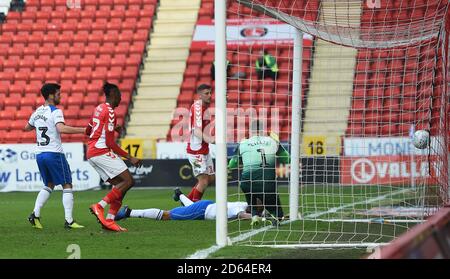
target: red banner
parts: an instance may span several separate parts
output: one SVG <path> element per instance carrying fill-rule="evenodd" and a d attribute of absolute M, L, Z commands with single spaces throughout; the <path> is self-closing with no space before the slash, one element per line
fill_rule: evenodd
<path fill-rule="evenodd" d="M 372 156 L 370 157 L 341 157 L 341 183 L 355 185 L 355 184 L 378 185 L 407 185 L 424 184 L 422 183 L 431 184 L 435 181 L 431 178 L 436 176 L 436 163 L 431 160 L 434 156 Z"/>

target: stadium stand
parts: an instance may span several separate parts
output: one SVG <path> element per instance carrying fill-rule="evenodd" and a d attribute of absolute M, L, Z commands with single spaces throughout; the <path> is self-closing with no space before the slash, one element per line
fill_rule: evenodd
<path fill-rule="evenodd" d="M 9 11 L 11 3 L 11 0 L 0 0 L 0 24 L 4 22 Z"/>
<path fill-rule="evenodd" d="M 284 141 L 288 139 L 290 109 L 288 104 L 290 103 L 291 89 L 289 85 L 289 78 L 292 73 L 292 65 L 289 61 L 293 55 L 292 45 L 286 45 L 264 45 L 264 48 L 277 58 L 279 69 L 280 67 L 279 78 L 274 82 L 268 79 L 264 80 L 257 80 L 254 64 L 263 46 L 255 45 L 251 47 L 243 45 L 238 47 L 234 46 L 228 47 L 228 59 L 231 65 L 231 73 L 245 72 L 247 78 L 227 79 L 228 108 L 234 108 L 238 106 L 243 108 L 263 106 L 267 108 L 278 108 L 280 112 L 281 125 L 280 130 L 280 140 Z M 202 83 L 212 84 L 214 90 L 214 81 L 211 81 L 210 72 L 211 64 L 214 60 L 214 46 L 198 47 L 193 44 L 190 48 L 186 69 L 177 102 L 177 108 L 189 108 L 195 99 L 195 88 Z M 303 73 L 302 77 L 303 87 L 303 103 L 305 103 L 308 87 L 308 83 L 313 47 L 305 46 L 303 52 Z M 214 15 L 214 0 L 203 0 L 199 11 L 197 23 L 201 21 L 212 20 Z M 235 1 L 228 1 L 227 6 L 227 19 L 240 18 L 246 8 L 241 6 Z M 185 119 L 173 119 L 167 134 L 167 140 L 172 141 L 172 134 L 177 134 L 170 129 Z M 299 9 L 296 16 L 303 17 L 309 16 L 318 17 L 317 9 L 304 7 L 311 10 L 311 13 L 305 13 Z M 188 127 L 187 123 L 183 123 L 184 135 L 188 134 L 186 130 Z M 228 127 L 237 133 L 236 122 L 234 127 Z M 211 106 L 214 106 L 214 94 Z M 306 1 L 300 3 L 305 6 Z M 234 139 L 239 138 L 234 135 Z M 237 13 L 238 9 L 241 15 Z"/>
<path fill-rule="evenodd" d="M 200 4 L 200 0 L 160 0 L 154 25 L 151 35 L 151 43 L 147 47 L 147 55 L 144 61 L 144 67 L 141 73 L 136 94 L 134 101 L 130 120 L 127 127 L 127 136 L 140 138 L 144 140 L 144 157 L 151 158 L 155 139 L 165 138 L 170 123 L 185 70 L 190 46 Z"/>
<path fill-rule="evenodd" d="M 6 136 L 1 138 L 0 142 L 7 143 L 33 142 L 34 134 L 22 132 L 28 118 L 27 114 L 44 102 L 38 91 L 44 82 L 59 82 L 62 86 L 62 102 L 60 106 L 65 110 L 67 124 L 82 126 L 86 125 L 95 105 L 102 101 L 101 90 L 102 83 L 106 80 L 118 84 L 122 92 L 122 103 L 116 110 L 119 124 L 123 126 L 128 117 L 128 109 L 139 73 L 157 3 L 157 0 L 119 0 L 115 1 L 85 0 L 80 7 L 70 7 L 67 0 L 28 0 L 23 12 L 9 11 L 5 22 L 0 25 L 0 85 L 0 107 L 2 111 L 0 117 Z M 63 135 L 63 141 L 83 141 L 83 135 Z"/>
<path fill-rule="evenodd" d="M 352 104 L 348 120 L 347 135 L 358 136 L 375 136 L 379 135 L 408 136 L 410 123 L 418 123 L 417 129 L 428 129 L 425 123 L 431 122 L 431 133 L 434 134 L 438 124 L 441 94 L 441 88 L 433 86 L 434 78 L 437 82 L 443 78 L 441 69 L 442 59 L 435 62 L 435 52 L 440 51 L 436 40 L 415 47 L 399 48 L 383 50 L 358 50 L 357 63 L 355 72 Z M 414 9 L 405 9 L 398 11 L 388 11 L 383 9 L 377 12 L 373 16 L 380 19 L 391 18 L 406 22 L 412 18 L 433 17 L 432 13 L 436 11 L 436 7 L 431 6 L 423 1 L 416 1 Z M 372 11 L 365 7 L 361 16 L 361 25 L 376 24 L 372 19 Z M 428 115 L 428 110 L 431 105 L 431 115 Z M 401 5 L 401 2 L 391 4 Z M 432 75 L 436 70 L 436 77 Z M 388 59 L 392 62 L 387 63 Z"/>

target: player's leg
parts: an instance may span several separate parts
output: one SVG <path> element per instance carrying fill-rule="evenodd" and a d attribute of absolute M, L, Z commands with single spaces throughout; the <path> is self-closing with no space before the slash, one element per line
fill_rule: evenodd
<path fill-rule="evenodd" d="M 115 221 L 118 221 L 123 219 L 132 218 L 145 218 L 159 220 L 170 220 L 170 215 L 169 211 L 153 208 L 140 210 L 132 209 L 126 205 L 120 209 L 115 217 Z"/>
<path fill-rule="evenodd" d="M 152 208 L 148 208 L 150 209 L 134 210 L 130 210 L 129 215 L 129 217 L 134 218 L 144 218 L 158 220 L 168 220 L 167 217 L 169 215 L 168 211 L 160 210 L 162 209 Z M 163 217 L 165 218 L 167 219 L 163 219 Z"/>
<path fill-rule="evenodd" d="M 215 181 L 215 177 L 214 166 L 211 155 L 210 154 L 206 155 L 190 155 L 189 153 L 188 157 L 191 164 L 194 176 L 197 178 L 197 184 L 193 187 L 191 191 L 187 196 L 191 201 L 195 202 L 201 199 L 206 189 L 209 185 Z"/>
<path fill-rule="evenodd" d="M 125 230 L 114 223 L 114 214 L 110 215 L 108 220 L 104 218 L 104 209 L 107 205 L 114 206 L 111 213 L 115 213 L 120 207 L 124 193 L 133 186 L 134 182 L 132 177 L 128 170 L 128 168 L 122 160 L 117 155 L 108 153 L 103 155 L 94 157 L 89 159 L 90 164 L 94 167 L 101 176 L 102 180 L 107 181 L 114 185 L 109 193 L 97 203 L 90 206 L 91 211 L 97 218 L 100 223 L 106 228 L 117 231 L 116 229 Z"/>
<path fill-rule="evenodd" d="M 261 195 L 258 193 L 254 191 L 253 187 L 256 186 L 255 188 L 258 189 L 257 185 L 252 185 L 255 183 L 249 180 L 242 180 L 239 184 L 242 191 L 245 195 L 246 201 L 249 206 L 251 211 L 250 211 L 253 216 L 258 214 L 260 213 L 258 210 L 257 204 L 257 199 L 260 198 L 261 200 Z"/>
<path fill-rule="evenodd" d="M 186 195 L 182 194 L 179 197 L 181 202 L 183 205 L 184 206 L 189 206 L 193 204 L 194 202 L 187 197 Z"/>
<path fill-rule="evenodd" d="M 122 195 L 120 198 L 112 200 L 110 204 L 108 205 L 110 205 L 106 218 L 107 221 L 109 219 L 114 220 L 115 216 L 122 205 L 122 202 L 124 194 L 123 192 Z M 106 180 L 114 187 L 117 188 L 116 184 L 117 185 L 124 181 L 123 180 L 120 176 L 117 176 L 117 177 L 110 179 Z"/>
<path fill-rule="evenodd" d="M 73 218 L 73 210 L 74 200 L 72 186 L 72 176 L 70 168 L 65 156 L 63 153 L 51 153 L 51 163 L 47 164 L 50 168 L 49 169 L 50 175 L 55 185 L 63 185 L 63 190 L 62 201 L 64 209 L 65 215 L 65 221 L 64 228 L 84 228 L 75 222 Z"/>
<path fill-rule="evenodd" d="M 264 79 L 263 78 L 263 70 L 256 70 L 257 75 L 257 79 L 260 80 Z"/>
<path fill-rule="evenodd" d="M 202 197 L 209 183 L 209 176 L 206 174 L 201 174 L 196 177 L 197 179 L 197 184 L 193 187 L 191 191 L 188 195 L 188 198 L 194 202 L 201 200 Z"/>
<path fill-rule="evenodd" d="M 181 202 L 183 206 L 189 206 L 194 203 L 193 201 L 189 199 L 186 195 L 183 194 L 179 188 L 180 187 L 178 187 L 174 189 L 174 193 L 173 197 L 174 201 L 178 202 L 179 201 Z"/>
<path fill-rule="evenodd" d="M 275 72 L 271 70 L 268 70 L 268 76 L 275 81 L 276 79 L 277 81 L 278 73 L 279 72 Z"/>
<path fill-rule="evenodd" d="M 264 187 L 263 192 L 264 190 L 264 198 L 263 203 L 267 211 L 275 217 L 279 219 L 280 219 L 284 216 L 283 210 L 281 206 L 281 202 L 279 196 L 277 192 L 276 183 L 273 181 L 263 181 Z"/>
<path fill-rule="evenodd" d="M 40 222 L 41 210 L 48 200 L 53 190 L 54 186 L 53 182 L 49 179 L 51 179 L 49 168 L 46 164 L 46 157 L 49 155 L 46 153 L 41 153 L 36 156 L 36 159 L 41 176 L 45 185 L 43 189 L 41 189 L 36 198 L 34 207 L 33 212 L 29 215 L 28 219 L 32 226 L 36 228 L 43 229 L 42 225 Z"/>
<path fill-rule="evenodd" d="M 208 200 L 203 200 L 196 202 L 188 206 L 178 207 L 171 210 L 170 211 L 170 219 L 173 220 L 201 220 L 205 219 L 205 213 L 206 209 L 209 205 L 213 203 L 212 201 Z"/>
<path fill-rule="evenodd" d="M 115 216 L 122 205 L 122 201 L 127 191 L 131 188 L 134 183 L 131 173 L 127 169 L 121 173 L 116 177 L 109 179 L 108 182 L 114 186 L 112 187 L 120 191 L 121 193 L 120 197 L 118 197 L 114 199 L 109 198 L 109 205 L 110 205 L 108 213 L 106 217 L 106 220 L 114 220 Z M 106 197 L 102 200 L 104 201 L 108 199 L 108 197 Z"/>

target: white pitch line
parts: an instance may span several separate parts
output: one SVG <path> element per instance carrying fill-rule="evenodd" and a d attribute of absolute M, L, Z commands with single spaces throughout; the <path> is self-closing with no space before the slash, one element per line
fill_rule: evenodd
<path fill-rule="evenodd" d="M 355 206 L 355 205 L 371 203 L 377 201 L 382 200 L 389 196 L 400 194 L 411 190 L 409 189 L 405 189 L 394 192 L 368 200 L 354 203 L 338 207 L 332 208 L 327 211 L 321 212 L 316 213 L 305 216 L 305 218 L 318 217 L 329 213 L 333 213 L 345 208 Z M 208 248 L 196 251 L 195 253 L 187 257 L 186 259 L 206 259 L 210 254 L 214 253 L 223 248 L 217 245 L 214 245 Z M 268 230 L 274 226 L 267 226 L 261 228 L 257 230 L 251 231 L 244 234 L 238 236 L 230 240 L 232 243 L 242 241 L 255 235 Z M 288 220 L 281 223 L 282 224 L 286 224 L 292 222 Z"/>
<path fill-rule="evenodd" d="M 394 192 L 390 193 L 367 200 L 362 201 L 353 203 L 352 204 L 344 205 L 339 207 L 335 207 L 323 212 L 319 212 L 307 215 L 305 218 L 314 218 L 330 213 L 335 213 L 339 210 L 357 205 L 364 204 L 369 204 L 386 198 L 389 196 L 391 196 L 404 193 L 412 190 L 408 189 L 404 189 Z"/>
<path fill-rule="evenodd" d="M 210 254 L 215 252 L 222 248 L 217 245 L 214 245 L 206 249 L 200 250 L 189 256 L 185 259 L 203 259 L 207 258 Z M 273 227 L 271 224 L 270 226 L 266 226 L 253 231 L 253 230 L 246 233 L 238 236 L 230 240 L 228 240 L 232 243 L 245 240 L 246 239 L 251 237 L 252 236 L 268 230 Z M 282 223 L 289 222 L 291 221 L 286 221 Z"/>

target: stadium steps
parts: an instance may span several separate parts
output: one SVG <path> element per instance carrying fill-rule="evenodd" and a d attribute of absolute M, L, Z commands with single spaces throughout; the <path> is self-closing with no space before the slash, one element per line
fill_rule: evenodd
<path fill-rule="evenodd" d="M 310 81 L 310 89 L 308 95 L 303 126 L 303 151 L 309 143 L 305 137 L 318 136 L 325 137 L 326 155 L 339 155 L 340 149 L 340 137 L 344 135 L 347 128 L 347 123 L 353 90 L 354 71 L 356 63 L 356 57 L 357 53 L 356 49 L 335 45 L 318 39 L 316 43 Z M 348 19 L 349 14 L 353 15 L 358 14 L 357 10 L 361 11 L 361 5 L 360 1 L 355 1 L 349 5 L 347 3 L 341 8 L 336 8 L 334 3 L 323 3 L 319 17 L 321 22 L 326 22 L 330 20 Z M 359 18 L 352 18 L 351 22 L 359 27 Z M 347 20 L 344 24 L 348 24 Z"/>
<path fill-rule="evenodd" d="M 144 157 L 151 158 L 151 144 L 156 139 L 165 138 L 171 122 L 174 110 L 177 104 L 177 100 L 186 66 L 187 59 L 200 4 L 200 0 L 161 0 L 158 9 L 153 31 L 151 35 L 151 44 L 147 46 L 147 56 L 144 61 L 144 69 L 141 74 L 137 92 L 134 100 L 132 112 L 126 135 L 144 139 Z"/>

